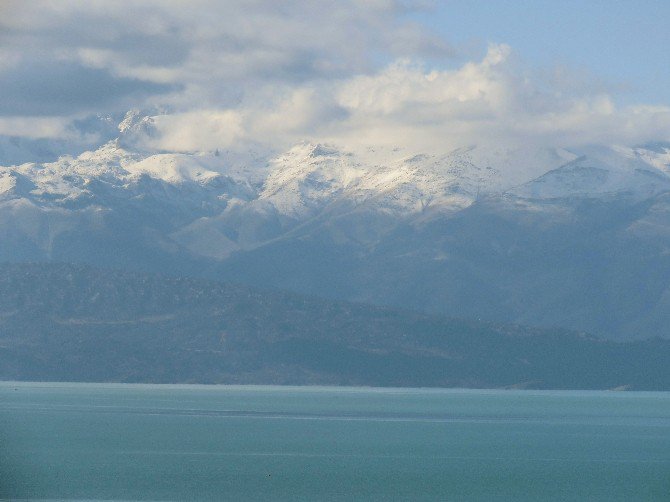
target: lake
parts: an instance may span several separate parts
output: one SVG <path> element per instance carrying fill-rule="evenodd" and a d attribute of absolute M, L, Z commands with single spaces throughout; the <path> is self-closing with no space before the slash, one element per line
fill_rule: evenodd
<path fill-rule="evenodd" d="M 670 500 L 670 393 L 351 388 L 31 383 L 0 382 L 0 499 L 219 500 Z"/>

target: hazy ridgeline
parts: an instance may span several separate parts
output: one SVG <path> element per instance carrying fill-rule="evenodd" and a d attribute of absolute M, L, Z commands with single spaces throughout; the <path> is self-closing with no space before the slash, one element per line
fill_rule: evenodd
<path fill-rule="evenodd" d="M 670 389 L 670 341 L 661 339 L 619 343 L 561 329 L 537 329 L 510 325 L 458 320 L 387 308 L 324 300 L 287 293 L 258 290 L 245 286 L 75 266 L 73 265 L 4 265 L 0 272 L 0 301 L 3 307 L 0 319 L 0 375 L 1 379 L 111 382 L 328 384 L 349 385 L 489 387 L 604 389 Z"/>

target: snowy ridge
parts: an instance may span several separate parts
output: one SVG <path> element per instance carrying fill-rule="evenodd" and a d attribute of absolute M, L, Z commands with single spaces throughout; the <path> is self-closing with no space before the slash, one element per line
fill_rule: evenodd
<path fill-rule="evenodd" d="M 188 188 L 189 192 L 221 189 L 219 195 L 226 196 L 226 188 L 236 186 L 234 191 L 238 197 L 242 191 L 249 196 L 252 191 L 246 180 L 240 179 L 239 173 L 232 172 L 232 177 L 212 169 L 224 170 L 223 161 L 215 155 L 159 154 L 147 156 L 124 149 L 115 140 L 93 151 L 87 151 L 76 157 L 65 156 L 51 163 L 33 163 L 0 168 L 0 193 L 6 197 L 27 197 L 37 203 L 51 205 L 98 197 L 111 190 L 119 194 L 125 191 L 130 195 L 137 195 L 145 178 L 171 186 L 176 190 L 174 197 L 179 198 L 178 190 Z M 32 187 L 29 191 L 16 192 L 18 179 L 28 180 Z"/>
<path fill-rule="evenodd" d="M 216 198 L 250 204 L 251 212 L 274 213 L 296 220 L 307 218 L 336 202 L 402 217 L 427 211 L 457 211 L 470 205 L 482 196 L 505 192 L 514 196 L 533 200 L 625 194 L 637 198 L 644 198 L 670 189 L 670 148 L 664 144 L 628 148 L 614 147 L 590 147 L 578 152 L 547 148 L 495 149 L 471 146 L 443 154 L 409 154 L 400 150 L 370 149 L 366 152 L 348 152 L 331 145 L 302 143 L 279 155 L 206 152 L 189 153 L 145 152 L 132 147 L 138 135 L 152 134 L 154 120 L 131 110 L 119 125 L 119 138 L 75 157 L 64 156 L 53 162 L 4 167 L 0 171 L 0 195 L 4 198 L 26 197 L 39 204 L 57 204 L 88 199 L 100 201 L 100 189 L 132 193 L 134 197 L 146 179 L 172 187 L 175 197 L 184 190 L 193 196 L 199 192 L 217 193 Z"/>
<path fill-rule="evenodd" d="M 182 153 L 146 151 L 135 147 L 138 136 L 153 134 L 153 120 L 130 111 L 119 126 L 120 136 L 78 156 L 61 156 L 57 161 L 0 167 L 0 233 L 21 242 L 36 242 L 41 249 L 48 248 L 62 229 L 72 230 L 84 220 L 94 228 L 105 228 L 107 215 L 123 214 L 123 224 L 115 223 L 114 232 L 124 232 L 124 224 L 142 232 L 159 232 L 165 246 L 178 246 L 193 254 L 221 259 L 238 250 L 251 249 L 310 228 L 332 222 L 340 242 L 349 239 L 370 244 L 401 222 L 414 224 L 455 214 L 483 199 L 506 195 L 526 207 L 542 207 L 545 201 L 617 196 L 640 201 L 670 190 L 670 144 L 655 144 L 631 148 L 594 146 L 572 152 L 558 148 L 490 148 L 471 146 L 444 153 L 412 153 L 399 149 L 369 148 L 363 151 L 349 151 L 327 144 L 301 143 L 278 155 L 260 151 L 243 153 L 226 151 Z"/>
<path fill-rule="evenodd" d="M 481 195 L 495 190 L 499 183 L 499 172 L 490 166 L 480 167 L 474 164 L 464 150 L 440 156 L 421 154 L 398 158 L 397 152 L 392 152 L 384 158 L 378 154 L 372 164 L 366 163 L 365 157 L 351 152 L 342 152 L 332 146 L 306 143 L 295 147 L 270 162 L 271 169 L 259 198 L 272 204 L 280 213 L 296 217 L 308 215 L 324 205 L 337 200 L 345 201 L 357 206 L 364 205 L 372 209 L 400 216 L 421 212 L 430 207 L 440 207 L 444 209 L 458 209 L 468 206 Z"/>
<path fill-rule="evenodd" d="M 655 152 L 648 150 L 617 147 L 591 147 L 584 150 L 584 154 L 574 160 L 508 192 L 514 196 L 531 199 L 550 199 L 582 197 L 624 196 L 634 199 L 642 200 L 670 190 L 669 152 Z"/>

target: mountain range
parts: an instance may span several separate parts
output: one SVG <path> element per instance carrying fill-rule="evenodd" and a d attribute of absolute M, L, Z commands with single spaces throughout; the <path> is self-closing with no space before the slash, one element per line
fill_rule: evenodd
<path fill-rule="evenodd" d="M 407 309 L 456 318 L 574 330 L 616 340 L 670 337 L 670 144 L 657 143 L 631 147 L 592 145 L 576 150 L 557 147 L 495 148 L 474 145 L 442 153 L 405 152 L 402 148 L 370 148 L 351 151 L 334 145 L 301 143 L 282 153 L 258 151 L 168 152 L 145 148 L 154 131 L 152 118 L 132 111 L 121 121 L 113 138 L 106 129 L 101 146 L 51 160 L 14 164 L 11 159 L 26 158 L 15 151 L 0 160 L 0 230 L 0 262 L 63 262 L 239 283 L 336 300 Z"/>

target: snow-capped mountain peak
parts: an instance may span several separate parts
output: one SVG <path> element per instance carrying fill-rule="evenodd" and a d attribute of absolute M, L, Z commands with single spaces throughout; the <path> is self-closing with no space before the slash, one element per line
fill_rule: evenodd
<path fill-rule="evenodd" d="M 258 199 L 268 201 L 282 213 L 298 217 L 341 195 L 344 191 L 357 183 L 365 174 L 365 170 L 350 153 L 343 153 L 333 147 L 325 145 L 305 143 L 292 148 L 269 162 L 270 170 Z"/>

